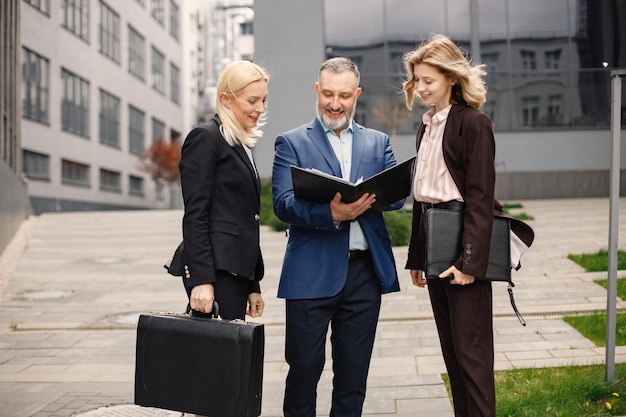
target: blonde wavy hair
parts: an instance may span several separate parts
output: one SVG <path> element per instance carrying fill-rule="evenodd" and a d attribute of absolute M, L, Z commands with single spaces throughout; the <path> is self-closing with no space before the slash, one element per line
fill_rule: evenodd
<path fill-rule="evenodd" d="M 252 128 L 247 128 L 243 126 L 237 121 L 236 117 L 231 109 L 226 107 L 220 98 L 222 92 L 236 98 L 239 93 L 250 84 L 257 81 L 269 82 L 269 76 L 264 68 L 249 61 L 243 60 L 241 61 L 235 61 L 227 65 L 223 71 L 218 81 L 216 99 L 216 109 L 221 122 L 220 130 L 226 141 L 231 146 L 235 146 L 241 143 L 249 147 L 253 147 L 256 143 L 258 139 L 264 134 L 260 128 L 266 123 L 267 117 L 267 113 L 262 114 L 256 127 Z"/>
<path fill-rule="evenodd" d="M 463 101 L 472 107 L 478 108 L 486 101 L 486 86 L 483 78 L 486 74 L 484 64 L 472 65 L 458 46 L 446 36 L 439 34 L 433 34 L 429 40 L 424 42 L 416 49 L 405 54 L 403 60 L 406 70 L 407 80 L 403 82 L 403 89 L 405 97 L 406 105 L 409 110 L 413 109 L 415 97 L 420 98 L 415 88 L 414 75 L 414 66 L 424 63 L 436 67 L 442 74 L 456 82 L 452 89 L 451 104 Z"/>

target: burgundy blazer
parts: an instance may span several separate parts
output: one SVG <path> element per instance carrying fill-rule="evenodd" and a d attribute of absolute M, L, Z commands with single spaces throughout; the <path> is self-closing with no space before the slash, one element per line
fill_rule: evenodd
<path fill-rule="evenodd" d="M 443 156 L 450 173 L 466 204 L 465 211 L 464 230 L 462 240 L 462 253 L 454 263 L 455 267 L 464 273 L 478 277 L 485 276 L 487 270 L 491 231 L 494 216 L 495 168 L 495 143 L 492 124 L 485 113 L 463 103 L 453 105 L 448 116 L 443 137 Z M 425 217 L 421 212 L 419 203 L 415 202 L 413 213 L 412 231 L 406 268 L 425 270 Z M 425 129 L 423 122 L 417 132 L 416 147 L 418 151 Z"/>

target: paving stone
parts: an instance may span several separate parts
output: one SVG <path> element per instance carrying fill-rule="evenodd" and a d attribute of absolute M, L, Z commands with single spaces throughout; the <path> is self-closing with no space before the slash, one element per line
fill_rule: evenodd
<path fill-rule="evenodd" d="M 136 319 L 141 312 L 158 311 L 182 312 L 187 302 L 180 280 L 167 275 L 161 266 L 181 240 L 181 210 L 48 213 L 27 219 L 20 235 L 1 256 L 4 265 L 15 265 L 0 272 L 0 417 L 32 416 L 63 417 L 93 414 L 110 416 L 123 411 L 136 415 L 143 410 L 133 405 Z M 564 314 L 606 309 L 606 291 L 593 281 L 605 277 L 607 273 L 587 273 L 566 257 L 570 253 L 594 252 L 608 245 L 608 199 L 602 199 L 522 200 L 523 210 L 535 218 L 529 222 L 536 232 L 535 245 L 522 257 L 522 269 L 513 273 L 515 299 L 528 324 L 524 328 L 513 314 L 505 284 L 494 283 L 494 326 L 497 369 L 595 364 L 605 363 L 605 348 L 598 348 L 561 320 Z M 394 248 L 402 292 L 384 295 L 363 416 L 452 417 L 452 407 L 440 376 L 445 370 L 427 291 L 413 286 L 405 266 L 407 247 Z M 253 320 L 266 324 L 263 417 L 281 417 L 284 381 L 288 368 L 284 360 L 284 301 L 275 297 L 286 240 L 283 234 L 262 226 L 261 242 L 266 263 L 266 276 L 262 283 L 266 309 L 263 317 Z M 333 364 L 327 347 L 328 358 L 320 384 L 318 415 L 329 415 Z M 626 198 L 620 204 L 619 246 L 626 249 Z M 616 362 L 626 362 L 626 347 L 616 347 Z M 626 302 L 618 300 L 617 309 L 626 309 Z"/>

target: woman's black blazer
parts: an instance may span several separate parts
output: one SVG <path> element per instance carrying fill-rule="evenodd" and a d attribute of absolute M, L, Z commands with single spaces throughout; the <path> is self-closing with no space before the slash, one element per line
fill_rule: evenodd
<path fill-rule="evenodd" d="M 182 147 L 181 158 L 179 166 L 184 204 L 182 261 L 184 265 L 183 280 L 188 291 L 196 285 L 215 282 L 217 270 L 223 270 L 258 282 L 263 277 L 264 269 L 259 242 L 260 196 L 261 185 L 255 169 L 241 144 L 233 147 L 226 142 L 219 129 L 220 121 L 216 115 L 208 124 L 194 128 L 187 136 Z"/>

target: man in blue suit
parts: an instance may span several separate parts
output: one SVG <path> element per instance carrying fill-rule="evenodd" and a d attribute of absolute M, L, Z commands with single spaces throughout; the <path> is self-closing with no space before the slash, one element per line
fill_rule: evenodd
<path fill-rule="evenodd" d="M 286 337 L 285 356 L 290 368 L 287 376 L 283 411 L 285 417 L 315 417 L 317 385 L 325 363 L 325 346 L 328 326 L 330 322 L 334 379 L 330 417 L 361 417 L 369 367 L 381 303 L 381 294 L 400 290 L 389 236 L 381 213 L 372 211 L 365 213 L 375 200 L 375 194 L 365 194 L 353 203 L 343 203 L 338 192 L 330 203 L 312 203 L 295 198 L 290 170 L 291 165 L 317 169 L 354 182 L 361 178 L 366 179 L 396 164 L 388 135 L 356 124 L 353 120 L 357 99 L 361 93 L 359 70 L 353 62 L 344 58 L 332 58 L 322 64 L 315 87 L 317 92 L 317 117 L 309 123 L 278 136 L 275 143 L 275 155 L 272 178 L 274 211 L 280 219 L 290 224 L 289 235 L 277 296 L 286 299 Z M 385 209 L 400 209 L 404 203 L 403 199 Z"/>

